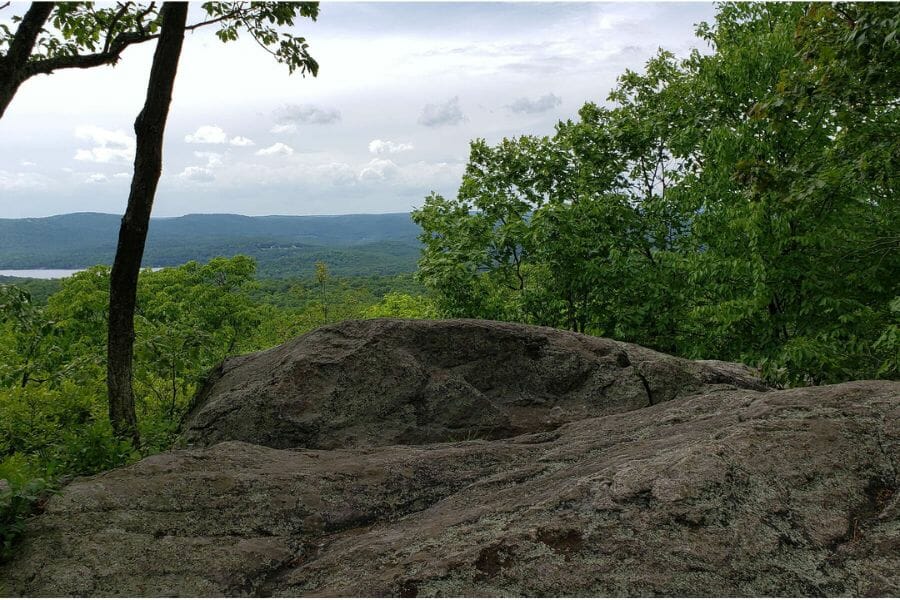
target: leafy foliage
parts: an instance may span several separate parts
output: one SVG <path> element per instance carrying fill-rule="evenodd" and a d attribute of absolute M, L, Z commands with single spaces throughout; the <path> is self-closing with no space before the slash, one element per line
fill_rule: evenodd
<path fill-rule="evenodd" d="M 136 452 L 129 442 L 116 439 L 107 418 L 105 379 L 106 324 L 108 312 L 109 267 L 97 266 L 59 281 L 57 290 L 42 303 L 34 302 L 28 292 L 12 285 L 0 285 L 0 561 L 9 554 L 27 519 L 63 479 L 119 467 L 169 447 L 177 434 L 180 420 L 206 373 L 226 356 L 270 347 L 322 325 L 323 300 L 328 302 L 328 320 L 390 316 L 425 319 L 435 313 L 411 276 L 348 279 L 327 275 L 327 298 L 323 298 L 317 270 L 310 268 L 305 278 L 257 279 L 255 261 L 241 255 L 141 273 L 137 295 L 135 358 L 135 389 L 142 445 Z M 331 269 L 322 263 L 319 274 Z"/>
<path fill-rule="evenodd" d="M 17 479 L 7 480 L 6 487 L 0 487 L 0 562 L 7 560 L 13 556 L 13 549 L 15 544 L 24 532 L 27 518 L 32 515 L 54 490 L 44 479 L 36 478 L 23 481 Z M 0 468 L 0 477 L 6 475 L 6 462 Z"/>
<path fill-rule="evenodd" d="M 28 76 L 39 73 L 49 73 L 60 68 L 82 68 L 118 62 L 123 50 L 133 44 L 139 44 L 158 37 L 161 24 L 161 13 L 157 3 L 118 2 L 111 6 L 98 5 L 93 2 L 60 2 L 55 5 L 44 28 L 39 33 L 29 56 Z M 293 72 L 317 74 L 319 65 L 310 54 L 305 38 L 287 33 L 284 28 L 293 26 L 297 17 L 315 20 L 318 15 L 318 2 L 205 2 L 200 5 L 204 18 L 186 26 L 187 31 L 215 25 L 217 37 L 224 42 L 237 40 L 242 30 L 262 48 Z M 0 59 L 7 54 L 15 39 L 15 31 L 0 23 Z M 10 20 L 14 25 L 22 22 L 22 16 L 13 15 Z"/>
<path fill-rule="evenodd" d="M 432 195 L 413 216 L 424 232 L 419 274 L 443 314 L 522 321 L 611 336 L 686 356 L 741 360 L 761 366 L 773 381 L 787 384 L 832 382 L 855 378 L 897 377 L 897 299 L 900 294 L 900 213 L 898 207 L 900 48 L 897 38 L 900 10 L 896 4 L 762 4 L 726 3 L 719 6 L 715 23 L 699 25 L 697 34 L 712 46 L 712 53 L 694 52 L 683 61 L 663 50 L 648 62 L 643 73 L 625 72 L 609 96 L 610 107 L 587 103 L 576 120 L 559 123 L 553 136 L 506 139 L 491 148 L 482 140 L 472 141 L 469 164 L 455 200 Z"/>

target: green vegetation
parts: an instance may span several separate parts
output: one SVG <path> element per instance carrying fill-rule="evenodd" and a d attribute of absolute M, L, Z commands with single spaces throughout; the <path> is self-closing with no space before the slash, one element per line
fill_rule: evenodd
<path fill-rule="evenodd" d="M 32 302 L 39 305 L 45 305 L 50 295 L 58 291 L 61 286 L 61 279 L 38 279 L 18 277 L 0 276 L 0 285 L 6 285 L 15 286 L 27 292 Z"/>
<path fill-rule="evenodd" d="M 494 147 L 476 139 L 457 199 L 432 195 L 413 217 L 424 229 L 419 275 L 444 315 L 513 320 L 567 328 L 639 343 L 686 357 L 738 360 L 762 367 L 769 379 L 786 385 L 900 376 L 900 204 L 898 198 L 900 163 L 900 11 L 897 4 L 722 4 L 713 25 L 701 24 L 697 34 L 713 48 L 710 54 L 695 52 L 682 61 L 664 50 L 649 61 L 644 73 L 625 72 L 609 97 L 610 108 L 586 103 L 575 121 L 560 122 L 553 136 L 505 139 Z"/>
<path fill-rule="evenodd" d="M 56 282 L 57 290 L 39 302 L 22 286 L 0 285 L 0 478 L 9 484 L 0 490 L 0 560 L 21 531 L 23 519 L 56 487 L 61 478 L 90 474 L 125 464 L 170 447 L 181 418 L 206 373 L 226 356 L 269 348 L 323 324 L 324 305 L 328 307 L 328 321 L 379 316 L 424 317 L 435 313 L 411 274 L 396 277 L 344 278 L 329 275 L 324 290 L 312 269 L 305 278 L 256 280 L 254 261 L 244 255 L 142 273 L 139 282 L 135 329 L 135 393 L 142 445 L 139 450 L 114 437 L 108 420 L 105 381 L 106 324 L 108 313 L 109 267 L 97 266 Z"/>

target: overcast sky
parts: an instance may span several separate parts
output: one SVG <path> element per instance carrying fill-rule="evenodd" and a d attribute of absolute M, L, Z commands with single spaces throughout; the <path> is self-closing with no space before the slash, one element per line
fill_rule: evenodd
<path fill-rule="evenodd" d="M 703 43 L 694 37 L 694 24 L 713 18 L 714 8 L 710 3 L 491 3 L 322 3 L 318 21 L 301 20 L 295 30 L 306 37 L 321 67 L 318 78 L 291 75 L 248 39 L 223 46 L 209 30 L 187 34 L 166 133 L 163 173 L 154 208 L 155 216 L 175 216 L 189 213 L 316 214 L 399 212 L 418 207 L 431 190 L 454 196 L 467 158 L 469 140 L 480 136 L 493 143 L 507 136 L 551 133 L 557 120 L 573 118 L 584 101 L 604 101 L 617 76 L 627 68 L 638 69 L 660 46 L 683 56 Z M 83 211 L 121 213 L 124 209 L 133 162 L 133 119 L 142 106 L 153 42 L 127 50 L 118 66 L 40 76 L 25 83 L 0 122 L 0 217 L 32 217 Z M 0 23 L 23 11 L 22 3 L 0 10 Z"/>

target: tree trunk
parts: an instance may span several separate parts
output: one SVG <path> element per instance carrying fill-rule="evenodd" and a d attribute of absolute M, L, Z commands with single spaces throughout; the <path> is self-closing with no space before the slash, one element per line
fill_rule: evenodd
<path fill-rule="evenodd" d="M 162 167 L 163 136 L 183 42 L 188 7 L 186 2 L 165 2 L 161 10 L 162 26 L 151 69 L 145 105 L 135 121 L 136 145 L 134 172 L 126 210 L 121 222 L 117 248 L 111 274 L 108 337 L 107 376 L 110 421 L 116 436 L 129 439 L 137 446 L 139 441 L 132 383 L 132 372 L 136 291 L 154 197 Z"/>
<path fill-rule="evenodd" d="M 0 56 L 0 119 L 21 85 L 26 80 L 25 67 L 30 57 L 40 31 L 52 12 L 54 4 L 50 2 L 36 2 L 31 4 L 22 19 L 10 43 L 9 49 L 5 56 Z"/>

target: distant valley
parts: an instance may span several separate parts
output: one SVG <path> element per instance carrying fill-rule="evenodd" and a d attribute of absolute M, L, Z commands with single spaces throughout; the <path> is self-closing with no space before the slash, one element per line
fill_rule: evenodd
<path fill-rule="evenodd" d="M 326 261 L 331 273 L 342 276 L 392 275 L 414 271 L 421 247 L 417 237 L 421 231 L 407 213 L 326 216 L 269 216 L 253 217 L 230 214 L 197 214 L 180 217 L 152 219 L 144 259 L 144 265 L 158 267 L 179 265 L 192 260 L 204 262 L 216 256 L 248 255 L 256 259 L 260 277 L 311 276 L 316 261 Z M 111 264 L 115 253 L 120 216 L 97 213 L 74 213 L 44 218 L 0 219 L 0 269 L 77 269 L 98 264 Z"/>

